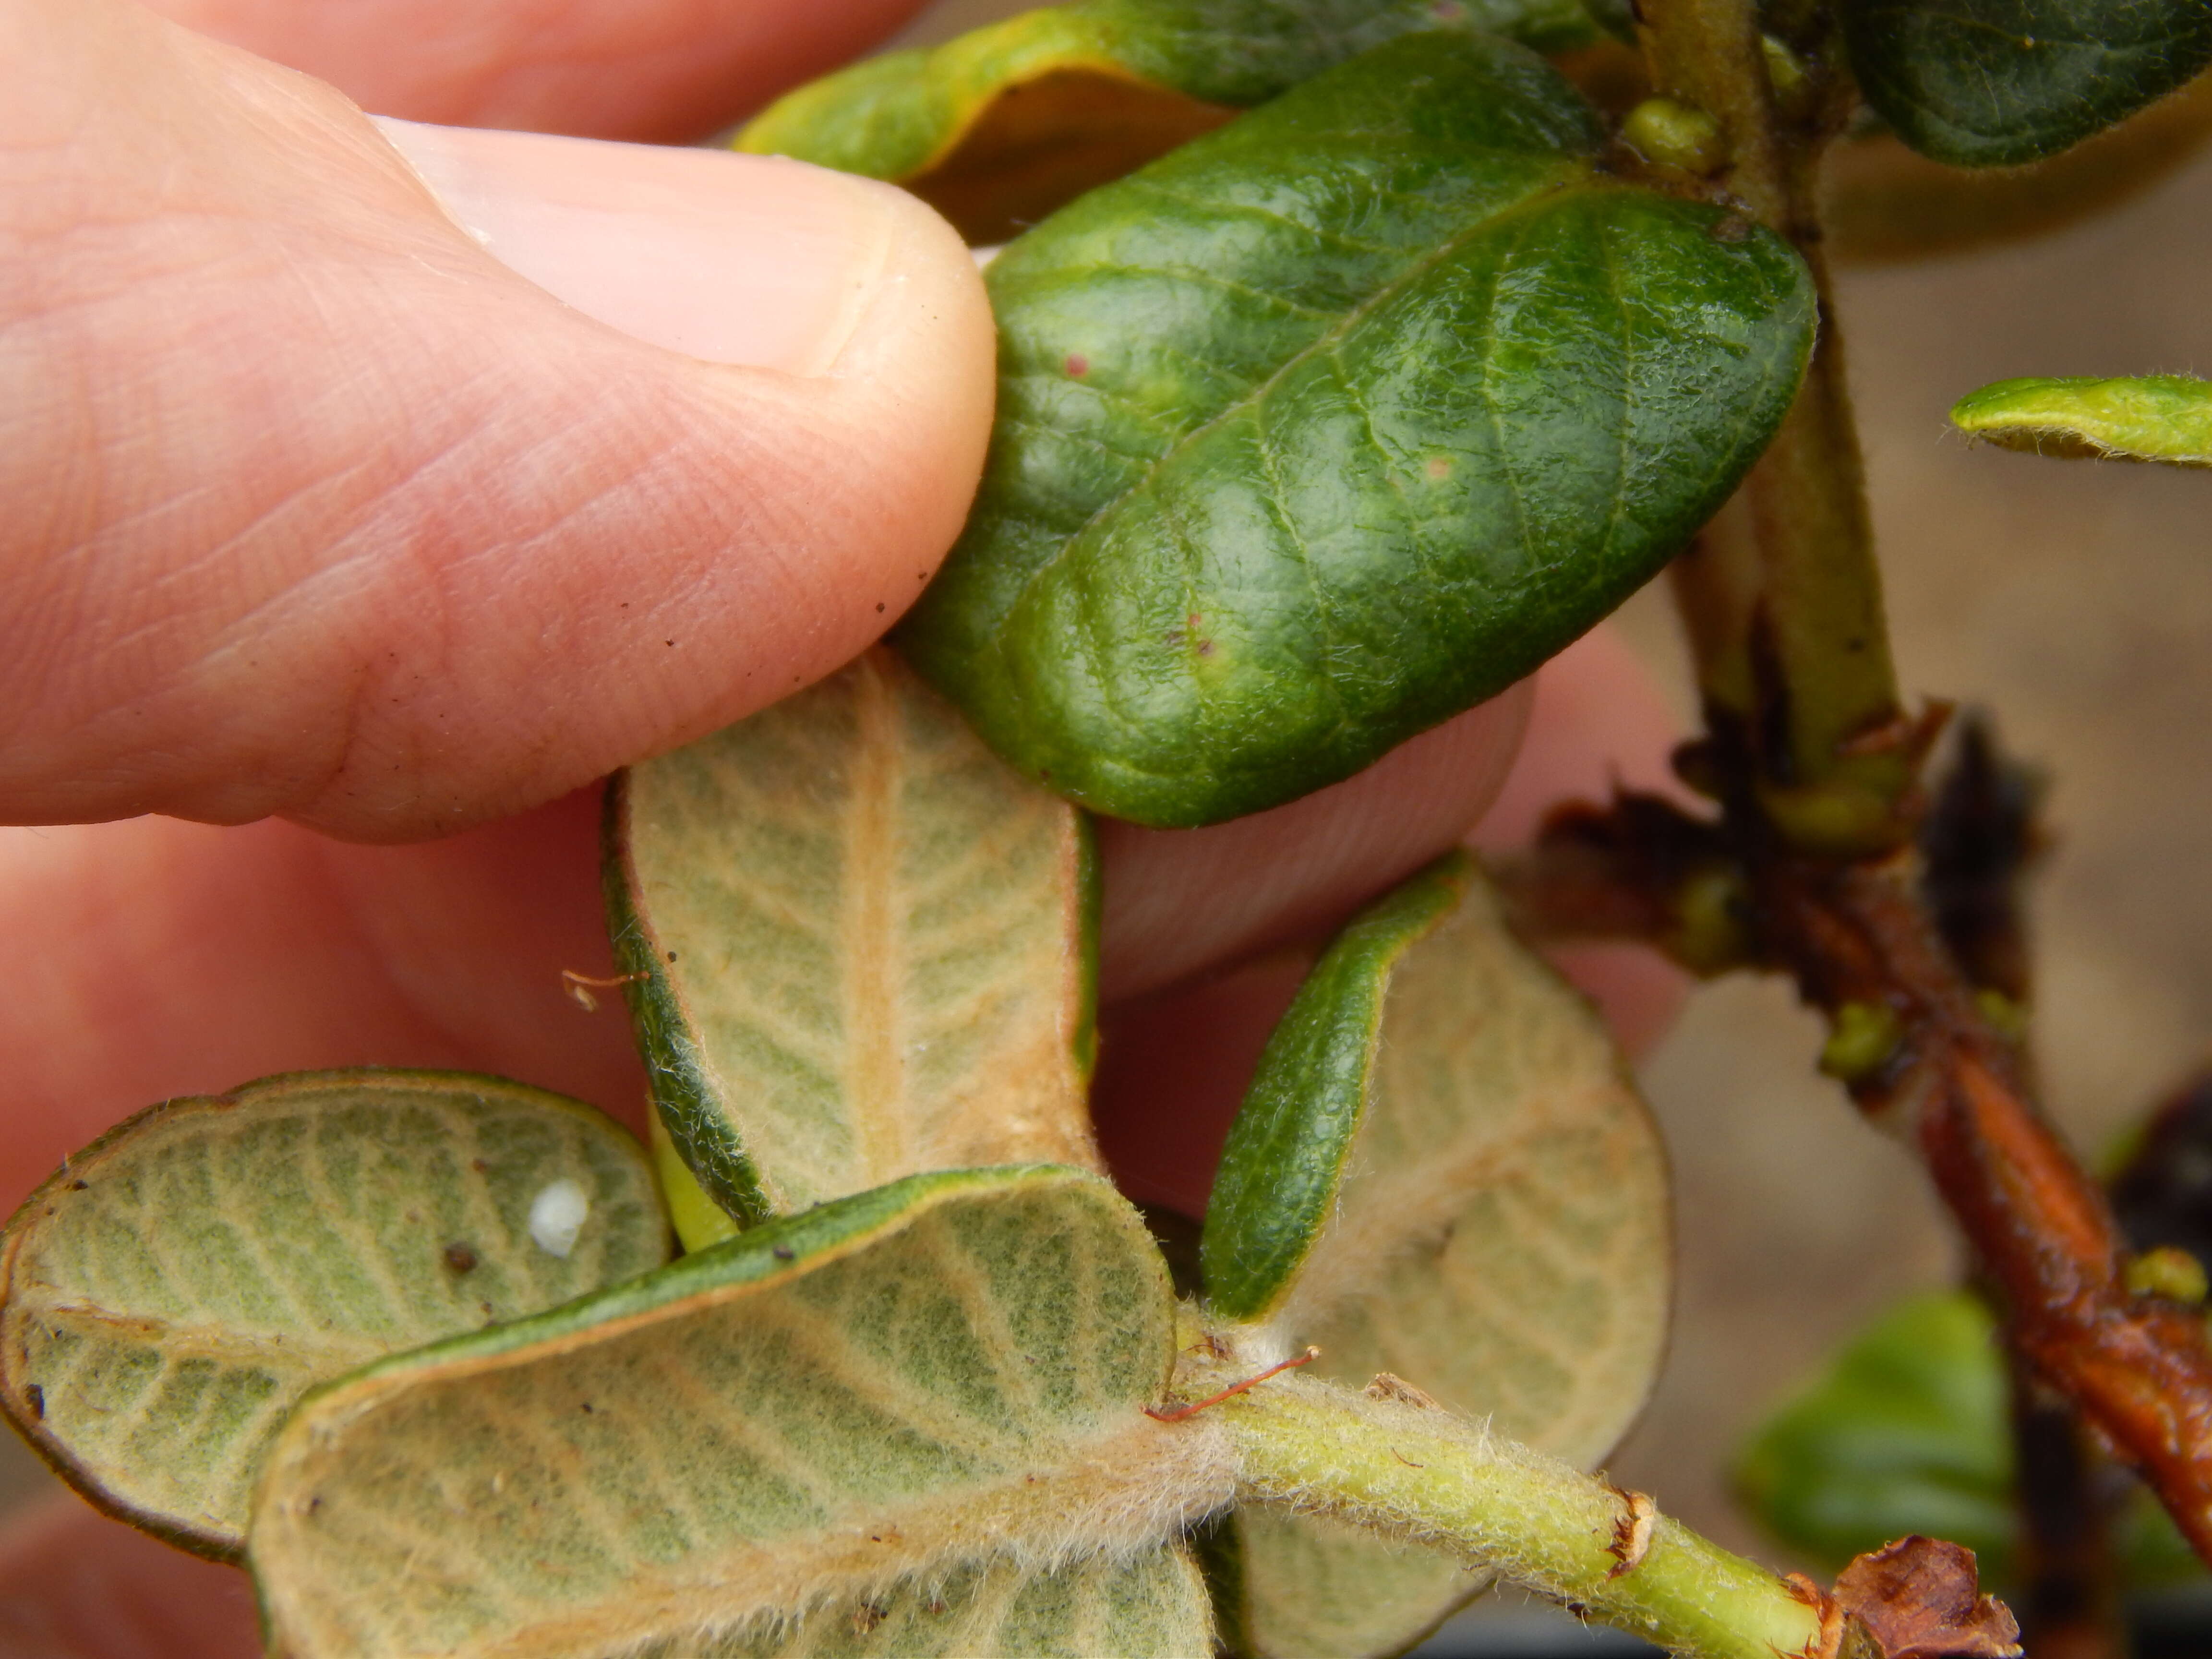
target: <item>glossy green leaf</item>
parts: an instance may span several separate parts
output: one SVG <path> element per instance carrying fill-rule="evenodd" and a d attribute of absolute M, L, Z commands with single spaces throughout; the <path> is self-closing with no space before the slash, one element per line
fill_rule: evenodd
<path fill-rule="evenodd" d="M 1869 102 L 1910 146 L 1938 161 L 1969 167 L 2014 166 L 2057 154 L 2178 88 L 2212 62 L 2212 9 L 2201 0 L 1857 0 L 1839 9 L 1852 70 Z"/>
<path fill-rule="evenodd" d="M 272 1078 L 221 1097 L 173 1100 L 131 1119 L 80 1153 L 24 1203 L 0 1240 L 0 1405 L 59 1472 L 101 1507 L 197 1552 L 226 1557 L 240 1547 L 252 1485 L 269 1442 L 304 1391 L 378 1357 L 540 1310 L 659 1266 L 669 1258 L 668 1227 L 642 1148 L 621 1127 L 581 1103 L 497 1079 L 427 1072 L 340 1072 Z"/>
<path fill-rule="evenodd" d="M 975 241 L 1000 241 L 1082 194 L 1218 125 L 1237 108 L 1256 105 L 1376 44 L 1407 32 L 1480 29 L 1552 52 L 1590 44 L 1601 30 L 1581 0 L 1093 0 L 1078 1 L 1000 21 L 933 49 L 885 54 L 790 94 L 739 133 L 738 149 L 782 155 L 902 183 L 940 209 Z"/>
<path fill-rule="evenodd" d="M 620 966 L 642 977 L 627 988 L 659 1112 L 708 1195 L 739 1220 L 758 1220 L 925 1170 L 1033 1161 L 1094 1164 L 1085 1097 L 1092 1046 L 1092 884 L 1087 830 L 1077 812 L 1011 772 L 890 651 L 876 649 L 836 675 L 713 737 L 629 769 L 610 794 L 606 877 L 611 928 Z"/>
<path fill-rule="evenodd" d="M 1948 1538 L 1974 1550 L 1989 1582 L 2011 1581 L 2018 1525 L 2013 1502 L 2014 1457 L 2004 1373 L 1994 1316 L 1979 1297 L 1961 1291 L 1926 1293 L 1897 1304 L 1843 1347 L 1815 1381 L 1769 1419 L 1747 1443 L 1734 1470 L 1737 1491 L 1754 1516 L 1780 1541 L 1832 1571 L 1891 1540 L 1915 1533 Z M 2131 1583 L 2144 1588 L 2199 1573 L 2194 1555 L 2155 1501 L 2138 1488 L 2112 1529 L 2115 1553 Z"/>
<path fill-rule="evenodd" d="M 1511 1437 L 1587 1467 L 1607 1452 L 1641 1408 L 1662 1359 L 1670 1290 L 1671 1239 L 1664 1154 L 1598 1015 L 1505 929 L 1494 895 L 1471 860 L 1457 856 L 1416 878 L 1353 921 L 1317 963 L 1272 1038 L 1230 1138 L 1206 1218 L 1201 1257 L 1212 1311 L 1259 1328 L 1238 1341 L 1262 1355 L 1319 1346 L 1318 1373 L 1360 1384 L 1385 1371 Z M 1262 1510 L 1240 1513 L 1241 1624 L 1247 1646 L 1274 1659 L 1396 1651 L 1483 1586 L 1455 1555 L 1390 1547 L 1348 1529 Z"/>
<path fill-rule="evenodd" d="M 1184 1525 L 1225 1499 L 1234 1476 L 1225 1438 L 1205 1425 L 1161 1425 L 1140 1411 L 1166 1387 L 1176 1340 L 1167 1273 L 1135 1211 L 1097 1176 L 1032 1166 L 921 1176 L 762 1226 L 647 1277 L 545 1315 L 380 1364 L 310 1397 L 277 1441 L 256 1504 L 250 1550 L 274 1644 L 290 1659 L 453 1659 L 495 1655 L 557 1659 L 835 1653 L 889 1626 L 905 1651 L 1204 1656 L 1211 1644 L 1207 1609 L 1177 1539 Z"/>
<path fill-rule="evenodd" d="M 2153 462 L 2197 467 L 2212 466 L 2212 383 L 2189 376 L 2168 375 L 2118 379 L 2024 378 L 1996 382 L 1969 395 L 1953 408 L 1950 418 L 1962 431 L 2004 447 L 2052 455 Z"/>
<path fill-rule="evenodd" d="M 1108 813 L 1154 824 L 1197 824 L 1270 806 L 1349 775 L 1398 742 L 1504 688 L 1571 641 L 1651 574 L 1723 498 L 1763 446 L 1792 394 L 1812 334 L 1812 293 L 1802 265 L 1780 241 L 1716 209 L 1619 185 L 1595 171 L 1596 122 L 1567 83 L 1524 48 L 1476 37 L 1435 34 L 1389 43 L 1066 209 L 1011 246 L 986 273 L 1002 331 L 998 426 L 969 527 L 900 635 L 910 658 L 1021 771 Z"/>

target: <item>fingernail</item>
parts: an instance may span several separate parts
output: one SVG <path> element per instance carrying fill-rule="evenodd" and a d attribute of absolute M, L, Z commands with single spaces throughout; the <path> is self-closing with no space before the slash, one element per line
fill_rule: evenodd
<path fill-rule="evenodd" d="M 886 269 L 896 202 L 879 185 L 780 158 L 613 143 L 545 135 L 440 127 L 379 118 L 378 125 L 454 219 L 502 264 L 583 313 L 637 338 L 708 362 L 771 368 L 807 376 L 827 372 L 855 329 Z"/>

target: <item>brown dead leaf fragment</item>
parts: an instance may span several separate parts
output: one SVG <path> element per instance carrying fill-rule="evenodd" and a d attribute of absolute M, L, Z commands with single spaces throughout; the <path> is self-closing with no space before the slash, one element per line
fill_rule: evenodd
<path fill-rule="evenodd" d="M 1960 1545 L 1915 1534 L 1856 1558 L 1838 1577 L 1835 1594 L 1843 1608 L 1863 1622 L 1881 1645 L 1887 1659 L 2017 1659 L 2021 1653 L 2017 1621 L 2004 1604 L 1979 1592 L 1976 1557 Z"/>
<path fill-rule="evenodd" d="M 1364 1391 L 1370 1399 L 1394 1401 L 1419 1408 L 1434 1407 L 1437 1402 L 1433 1397 L 1418 1387 L 1388 1371 L 1376 1372 Z"/>

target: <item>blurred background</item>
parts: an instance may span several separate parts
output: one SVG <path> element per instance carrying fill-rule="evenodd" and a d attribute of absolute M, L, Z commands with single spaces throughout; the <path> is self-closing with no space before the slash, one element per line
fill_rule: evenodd
<path fill-rule="evenodd" d="M 2116 210 L 2032 241 L 1906 264 L 1847 267 L 1839 272 L 1841 310 L 1867 451 L 1898 657 L 1908 690 L 1987 708 L 2008 747 L 2048 772 L 2051 848 L 2035 886 L 2036 1046 L 2052 1111 L 2079 1148 L 2093 1155 L 2212 1050 L 2212 476 L 2051 460 L 1970 447 L 1948 429 L 1944 412 L 1966 391 L 2009 375 L 2212 372 L 2212 153 Z M 1848 1334 L 1900 1293 L 1950 1280 L 1957 1255 L 1913 1159 L 1859 1123 L 1839 1090 L 1813 1072 L 1821 1030 L 1781 983 L 1735 980 L 1701 991 L 1643 1071 L 1678 1174 L 1680 1279 L 1671 1360 L 1646 1417 L 1612 1462 L 1612 1477 L 1729 1546 L 1789 1565 L 1729 1499 L 1723 1468 L 1743 1434 Z M 1618 623 L 1690 723 L 1689 680 L 1663 590 L 1633 600 Z M 51 1488 L 52 1480 L 11 1436 L 0 1435 L 0 1514 Z M 949 0 L 908 32 L 905 44 L 941 39 L 1018 7 Z M 1592 1654 L 1606 1645 L 1567 1625 L 1555 1638 L 1520 1602 L 1492 1608 L 1529 1641 Z M 1451 1632 L 1449 1651 L 1467 1651 L 1475 1632 Z"/>

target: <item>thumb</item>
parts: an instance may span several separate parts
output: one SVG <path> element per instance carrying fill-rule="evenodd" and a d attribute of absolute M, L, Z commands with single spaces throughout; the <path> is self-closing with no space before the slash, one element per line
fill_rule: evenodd
<path fill-rule="evenodd" d="M 123 0 L 0 0 L 0 605 L 15 626 L 0 671 L 0 818 L 31 823 L 159 811 L 225 823 L 284 812 L 352 838 L 415 836 L 519 809 L 739 717 L 846 661 L 909 605 L 957 530 L 981 464 L 993 382 L 989 313 L 966 251 L 934 215 L 892 189 L 777 160 L 370 122 L 331 89 L 171 26 Z"/>

